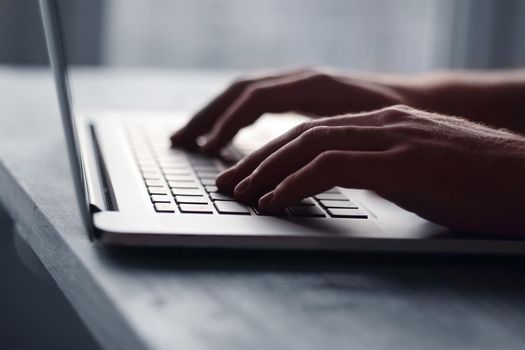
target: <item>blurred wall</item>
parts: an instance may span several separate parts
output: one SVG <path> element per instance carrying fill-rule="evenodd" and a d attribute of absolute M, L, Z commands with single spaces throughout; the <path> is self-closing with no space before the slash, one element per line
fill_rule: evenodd
<path fill-rule="evenodd" d="M 436 54 L 442 46 L 447 45 L 446 39 L 450 34 L 452 16 L 445 10 L 455 3 L 450 0 L 398 0 L 394 1 L 376 0 L 216 0 L 157 0 L 153 7 L 151 2 L 142 0 L 111 0 L 107 2 L 106 13 L 103 61 L 109 64 L 197 67 L 259 68 L 314 64 L 332 65 L 357 69 L 369 69 L 387 71 L 419 71 L 447 64 L 447 55 Z"/>
<path fill-rule="evenodd" d="M 37 63 L 44 63 L 46 58 L 45 53 L 45 43 L 43 42 L 41 33 L 42 29 L 38 10 L 37 1 L 19 0 L 0 0 L 0 62 L 16 64 Z"/>
<path fill-rule="evenodd" d="M 511 67 L 525 67 L 525 0 L 456 0 L 454 15 L 455 27 L 453 31 L 454 39 L 450 48 L 450 66 L 455 67 L 490 68 Z"/>
<path fill-rule="evenodd" d="M 226 0 L 59 0 L 63 7 L 68 56 L 74 64 L 94 64 L 243 69 L 265 67 L 279 67 L 309 64 L 325 64 L 357 69 L 403 72 L 416 72 L 441 67 L 474 67 L 479 68 L 521 66 L 525 64 L 525 1 L 519 0 Z M 45 62 L 46 58 L 37 0 L 0 0 L 0 63 L 19 64 L 37 64 Z"/>
<path fill-rule="evenodd" d="M 42 25 L 37 0 L 0 0 L 0 63 L 15 64 L 42 64 L 47 62 L 47 56 Z M 61 9 L 64 14 L 63 23 L 66 30 L 65 37 L 69 60 L 77 64 L 98 64 L 101 60 L 101 40 L 103 15 L 102 14 L 104 0 L 60 0 Z"/>

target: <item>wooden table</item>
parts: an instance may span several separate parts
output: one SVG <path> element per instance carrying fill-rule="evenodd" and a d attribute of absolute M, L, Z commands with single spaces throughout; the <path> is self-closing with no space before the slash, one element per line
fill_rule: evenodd
<path fill-rule="evenodd" d="M 525 264 L 522 258 L 490 257 L 405 256 L 401 255 L 313 254 L 193 251 L 170 249 L 112 249 L 89 242 L 76 206 L 53 84 L 46 71 L 38 69 L 0 68 L 0 201 L 20 228 L 20 234 L 38 256 L 101 346 L 110 349 L 525 349 Z M 210 72 L 182 72 L 158 70 L 85 70 L 76 73 L 74 84 L 75 100 L 80 108 L 117 108 L 194 109 L 222 87 L 230 75 Z"/>

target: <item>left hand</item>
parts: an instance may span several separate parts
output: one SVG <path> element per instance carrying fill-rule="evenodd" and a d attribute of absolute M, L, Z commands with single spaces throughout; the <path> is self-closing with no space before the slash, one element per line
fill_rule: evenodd
<path fill-rule="evenodd" d="M 509 132 L 490 128 L 455 117 L 434 114 L 404 106 L 394 106 L 370 112 L 314 120 L 300 125 L 270 142 L 217 177 L 217 186 L 223 191 L 233 192 L 236 199 L 245 202 L 257 202 L 260 209 L 269 211 L 283 209 L 305 198 L 337 186 L 372 190 L 387 199 L 427 219 L 451 228 L 479 232 L 525 235 L 525 222 L 522 205 L 525 192 L 523 177 L 525 173 L 525 138 Z"/>

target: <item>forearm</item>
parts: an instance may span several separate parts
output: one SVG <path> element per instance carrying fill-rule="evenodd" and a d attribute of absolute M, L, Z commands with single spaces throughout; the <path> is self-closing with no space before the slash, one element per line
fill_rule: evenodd
<path fill-rule="evenodd" d="M 459 116 L 475 121 L 498 127 L 507 128 L 520 133 L 525 133 L 525 70 L 510 70 L 506 71 L 483 72 L 465 71 L 429 74 L 418 76 L 393 83 L 405 99 L 404 103 L 417 108 L 433 111 L 443 114 Z"/>

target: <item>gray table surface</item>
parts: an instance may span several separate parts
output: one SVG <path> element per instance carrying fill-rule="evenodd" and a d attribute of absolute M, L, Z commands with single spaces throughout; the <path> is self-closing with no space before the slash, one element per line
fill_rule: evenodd
<path fill-rule="evenodd" d="M 19 226 L 22 237 L 36 253 L 101 346 L 110 349 L 442 349 L 525 349 L 525 262 L 522 258 L 420 256 L 353 254 L 275 254 L 190 251 L 171 249 L 111 249 L 89 242 L 76 206 L 53 85 L 49 75 L 41 69 L 18 69 L 3 67 L 0 71 L 0 202 Z M 194 109 L 222 87 L 230 75 L 218 73 L 128 69 L 124 70 L 81 70 L 75 76 L 74 83 L 77 103 L 80 108 Z"/>

